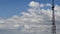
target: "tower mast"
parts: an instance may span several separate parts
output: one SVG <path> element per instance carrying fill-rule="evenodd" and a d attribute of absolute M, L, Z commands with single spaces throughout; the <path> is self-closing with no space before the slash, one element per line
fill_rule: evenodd
<path fill-rule="evenodd" d="M 56 34 L 56 30 L 55 19 L 54 8 L 54 0 L 52 0 L 52 34 Z"/>

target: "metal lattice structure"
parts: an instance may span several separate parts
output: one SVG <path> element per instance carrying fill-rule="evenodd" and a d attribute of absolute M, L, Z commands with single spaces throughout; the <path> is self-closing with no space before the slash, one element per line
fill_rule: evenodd
<path fill-rule="evenodd" d="M 56 30 L 55 19 L 54 8 L 54 0 L 52 0 L 52 34 L 56 34 Z"/>

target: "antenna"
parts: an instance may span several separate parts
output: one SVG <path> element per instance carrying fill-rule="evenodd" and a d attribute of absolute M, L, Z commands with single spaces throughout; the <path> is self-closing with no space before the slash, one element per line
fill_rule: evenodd
<path fill-rule="evenodd" d="M 54 8 L 54 0 L 52 0 L 52 34 L 56 34 L 56 30 L 55 19 Z"/>

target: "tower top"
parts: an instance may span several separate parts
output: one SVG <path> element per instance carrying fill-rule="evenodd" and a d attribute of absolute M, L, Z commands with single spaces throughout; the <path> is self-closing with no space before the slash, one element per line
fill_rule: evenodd
<path fill-rule="evenodd" d="M 52 10 L 54 10 L 54 0 L 52 0 Z"/>

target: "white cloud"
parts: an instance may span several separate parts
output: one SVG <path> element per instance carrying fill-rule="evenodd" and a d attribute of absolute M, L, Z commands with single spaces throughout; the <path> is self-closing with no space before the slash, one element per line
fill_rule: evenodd
<path fill-rule="evenodd" d="M 48 6 L 52 7 L 53 6 L 49 3 L 47 3 L 46 6 Z"/>
<path fill-rule="evenodd" d="M 0 23 L 4 23 L 4 21 L 2 20 L 0 20 Z"/>
<path fill-rule="evenodd" d="M 44 7 L 45 5 L 44 4 L 40 4 L 40 7 Z"/>
<path fill-rule="evenodd" d="M 19 24 L 15 24 L 14 26 L 15 28 L 19 27 Z"/>
<path fill-rule="evenodd" d="M 0 23 L 4 23 L 5 21 L 5 19 L 0 17 Z"/>
<path fill-rule="evenodd" d="M 5 28 L 5 24 L 0 23 L 0 29 L 4 29 Z"/>
<path fill-rule="evenodd" d="M 29 6 L 34 7 L 38 7 L 39 5 L 39 3 L 37 2 L 31 1 L 29 4 Z"/>

